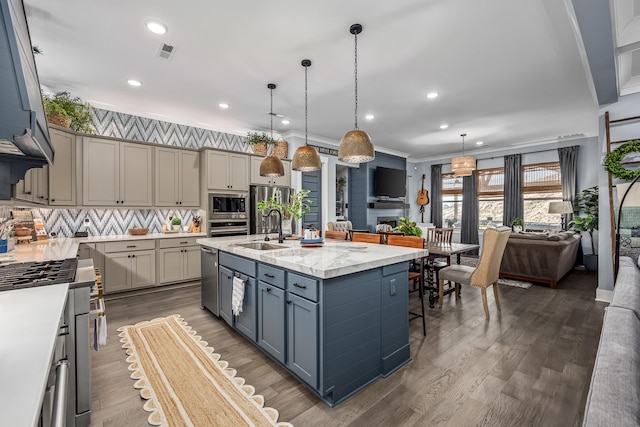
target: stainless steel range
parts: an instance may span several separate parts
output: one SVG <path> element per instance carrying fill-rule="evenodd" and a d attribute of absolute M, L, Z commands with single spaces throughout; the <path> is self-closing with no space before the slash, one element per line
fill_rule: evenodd
<path fill-rule="evenodd" d="M 63 328 L 66 332 L 65 342 L 68 365 L 68 383 L 66 401 L 66 427 L 87 427 L 90 422 L 90 360 L 89 353 L 90 349 L 89 334 L 89 301 L 91 288 L 95 283 L 95 273 L 92 260 L 78 260 L 73 258 L 63 260 L 17 263 L 0 266 L 0 291 L 4 291 L 63 283 L 69 283 L 69 290 L 64 315 L 64 323 Z"/>

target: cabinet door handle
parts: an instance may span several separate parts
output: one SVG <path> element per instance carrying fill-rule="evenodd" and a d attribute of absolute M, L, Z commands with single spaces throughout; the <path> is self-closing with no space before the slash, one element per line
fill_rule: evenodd
<path fill-rule="evenodd" d="M 300 285 L 297 283 L 293 283 L 293 286 L 301 289 L 307 289 L 306 285 Z"/>
<path fill-rule="evenodd" d="M 265 273 L 264 272 L 264 276 L 268 277 L 269 278 L 273 278 L 271 279 L 275 278 L 275 276 L 271 274 Z"/>
<path fill-rule="evenodd" d="M 128 245 L 125 247 L 130 248 L 134 248 L 138 246 L 136 245 Z"/>
<path fill-rule="evenodd" d="M 270 293 L 272 289 L 270 288 L 266 288 L 266 292 Z"/>
<path fill-rule="evenodd" d="M 181 241 L 180 244 L 188 244 L 188 241 Z"/>
<path fill-rule="evenodd" d="M 131 258 L 131 255 L 128 255 L 128 258 Z"/>
<path fill-rule="evenodd" d="M 56 200 L 55 199 L 51 199 L 51 202 L 55 202 Z"/>
<path fill-rule="evenodd" d="M 135 258 L 135 255 L 132 255 L 132 258 Z"/>
<path fill-rule="evenodd" d="M 178 205 L 179 204 L 176 200 L 175 204 Z"/>
<path fill-rule="evenodd" d="M 286 302 L 287 304 L 291 304 L 293 302 L 291 300 L 287 300 Z"/>
<path fill-rule="evenodd" d="M 179 202 L 180 206 L 182 203 L 183 202 Z"/>

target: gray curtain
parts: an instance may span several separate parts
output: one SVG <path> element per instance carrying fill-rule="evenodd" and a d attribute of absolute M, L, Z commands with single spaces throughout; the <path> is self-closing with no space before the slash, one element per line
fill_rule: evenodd
<path fill-rule="evenodd" d="M 431 205 L 430 217 L 433 224 L 438 228 L 442 227 L 442 180 L 441 165 L 431 165 L 431 196 L 429 197 Z"/>
<path fill-rule="evenodd" d="M 520 154 L 504 155 L 504 198 L 503 221 L 503 225 L 509 227 L 513 218 L 519 218 L 524 220 L 524 202 L 522 184 L 522 159 Z"/>
<path fill-rule="evenodd" d="M 577 169 L 577 163 L 579 148 L 579 146 L 572 146 L 570 147 L 566 147 L 558 148 L 559 161 L 561 174 L 562 192 L 563 200 L 574 202 L 576 193 Z M 562 226 L 564 230 L 568 229 L 568 223 L 572 220 L 573 214 L 563 215 L 563 221 Z"/>
<path fill-rule="evenodd" d="M 479 243 L 478 231 L 479 223 L 479 209 L 477 193 L 477 172 L 475 169 L 470 176 L 463 177 L 463 186 L 461 236 L 461 243 L 475 244 Z M 479 251 L 470 252 L 470 254 L 477 255 Z"/>

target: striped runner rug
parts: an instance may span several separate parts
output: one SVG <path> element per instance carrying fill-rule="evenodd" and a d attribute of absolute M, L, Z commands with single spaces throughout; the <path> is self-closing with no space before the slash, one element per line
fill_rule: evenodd
<path fill-rule="evenodd" d="M 290 423 L 278 422 L 279 411 L 264 406 L 264 397 L 256 394 L 253 386 L 245 384 L 244 379 L 236 376 L 236 370 L 231 368 L 214 351 L 178 314 L 119 328 L 121 340 L 128 356 L 126 360 L 130 364 L 131 378 L 136 380 L 134 387 L 140 390 L 141 397 L 145 399 L 144 410 L 151 412 L 148 418 L 148 424 L 162 426 L 264 426 L 293 427 Z"/>

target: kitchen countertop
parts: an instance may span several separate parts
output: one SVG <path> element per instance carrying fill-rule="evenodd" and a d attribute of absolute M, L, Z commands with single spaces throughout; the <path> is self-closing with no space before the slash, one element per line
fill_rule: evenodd
<path fill-rule="evenodd" d="M 61 260 L 76 257 L 80 243 L 102 243 L 120 241 L 143 240 L 194 237 L 204 237 L 207 233 L 184 233 L 152 233 L 142 236 L 120 235 L 92 236 L 84 238 L 51 238 L 46 240 L 32 241 L 27 244 L 23 244 L 15 245 L 15 249 L 11 252 L 0 254 L 0 263 L 11 262 L 9 263 L 21 262 Z"/>
<path fill-rule="evenodd" d="M 236 236 L 232 238 L 207 238 L 197 239 L 197 243 L 205 246 L 312 276 L 323 279 L 327 279 L 367 270 L 427 256 L 429 250 L 394 246 L 372 244 L 328 239 L 322 247 L 305 248 L 296 240 L 285 240 L 283 244 L 279 244 L 275 238 L 268 243 L 285 246 L 283 249 L 271 250 L 257 250 L 245 248 L 235 245 L 238 243 L 263 241 L 262 236 L 254 235 L 252 236 Z"/>
<path fill-rule="evenodd" d="M 33 426 L 37 425 L 39 415 L 58 332 L 59 321 L 63 313 L 68 289 L 67 283 L 0 292 L 0 376 L 0 412 L 2 419 L 1 425 L 14 426 Z"/>

